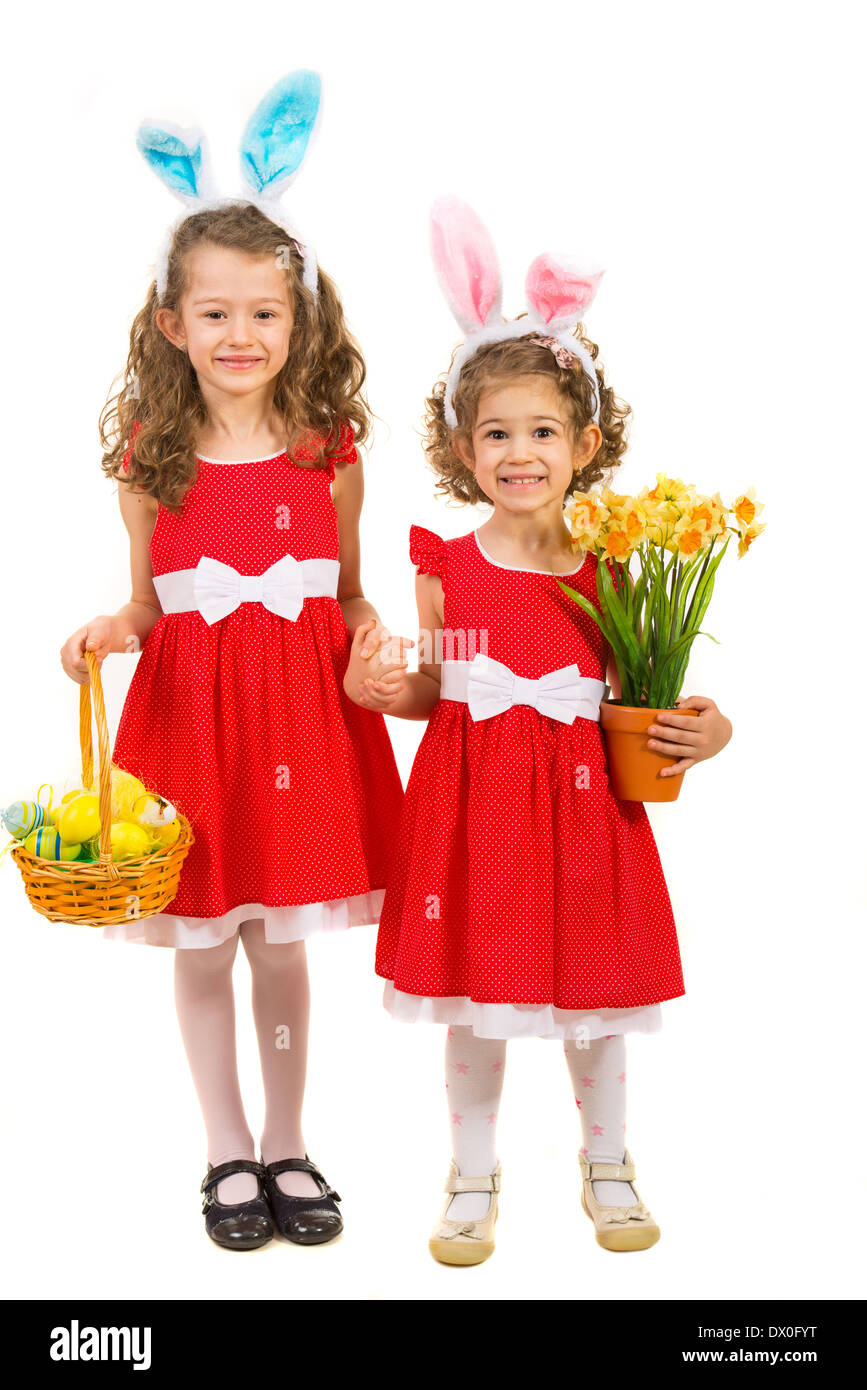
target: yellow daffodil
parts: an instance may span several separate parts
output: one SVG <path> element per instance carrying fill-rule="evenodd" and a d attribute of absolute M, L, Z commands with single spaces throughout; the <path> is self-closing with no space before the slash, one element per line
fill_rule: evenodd
<path fill-rule="evenodd" d="M 628 539 L 630 550 L 634 550 L 644 538 L 646 526 L 646 515 L 631 496 L 614 494 L 608 487 L 602 489 L 601 497 L 609 513 L 608 526 L 612 529 L 625 532 Z"/>
<path fill-rule="evenodd" d="M 710 542 L 705 529 L 704 523 L 696 524 L 685 517 L 681 517 L 675 525 L 671 540 L 666 548 L 683 560 L 688 560 L 701 551 L 708 548 Z"/>
<path fill-rule="evenodd" d="M 694 484 L 685 484 L 679 479 L 672 479 L 662 473 L 658 473 L 656 486 L 646 493 L 649 503 L 665 514 L 682 513 L 694 498 Z"/>
<path fill-rule="evenodd" d="M 633 551 L 634 547 L 624 529 L 609 529 L 604 535 L 601 542 L 604 548 L 606 558 L 615 559 L 623 563 L 627 562 Z"/>
<path fill-rule="evenodd" d="M 714 537 L 724 538 L 728 528 L 726 518 L 730 509 L 725 506 L 718 492 L 708 499 L 711 512 L 711 521 L 708 529 L 710 534 Z"/>
<path fill-rule="evenodd" d="M 758 535 L 766 529 L 766 524 L 757 524 L 750 527 L 740 533 L 738 547 L 738 557 L 741 558 L 746 554 L 751 545 Z"/>
<path fill-rule="evenodd" d="M 598 496 L 575 491 L 566 502 L 564 513 L 573 542 L 579 543 L 585 548 L 594 548 L 599 533 L 608 518 L 608 510 Z"/>
<path fill-rule="evenodd" d="M 734 515 L 739 530 L 742 534 L 752 526 L 763 509 L 763 504 L 756 502 L 755 488 L 751 486 L 735 500 L 730 510 Z"/>

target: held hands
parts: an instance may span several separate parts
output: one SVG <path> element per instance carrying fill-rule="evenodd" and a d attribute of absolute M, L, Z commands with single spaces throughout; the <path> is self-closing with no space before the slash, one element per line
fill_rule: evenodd
<path fill-rule="evenodd" d="M 380 624 L 370 620 L 358 626 L 354 636 L 344 682 L 344 691 L 354 702 L 367 709 L 385 713 L 395 702 L 403 689 L 407 664 L 406 651 L 416 644 L 410 639 L 393 636 Z"/>
<path fill-rule="evenodd" d="M 654 723 L 648 726 L 649 748 L 679 760 L 671 768 L 661 770 L 659 775 L 664 778 L 680 774 L 699 762 L 713 757 L 725 747 L 732 735 L 732 724 L 720 711 L 713 700 L 705 697 L 679 697 L 676 703 L 680 707 L 700 710 L 698 717 L 679 715 L 673 711 L 661 711 L 656 715 Z"/>
<path fill-rule="evenodd" d="M 95 618 L 68 638 L 60 651 L 60 658 L 65 673 L 77 684 L 88 684 L 89 674 L 84 655 L 85 650 L 89 650 L 95 653 L 99 668 L 111 650 L 112 630 L 112 619 L 104 616 Z"/>

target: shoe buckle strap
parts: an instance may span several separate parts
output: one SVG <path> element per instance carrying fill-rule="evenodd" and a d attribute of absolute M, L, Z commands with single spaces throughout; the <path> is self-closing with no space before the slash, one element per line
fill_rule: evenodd
<path fill-rule="evenodd" d="M 471 1177 L 453 1176 L 448 1179 L 444 1189 L 448 1193 L 498 1193 L 500 1189 L 500 1179 L 498 1174 L 494 1174 L 477 1177 Z"/>
<path fill-rule="evenodd" d="M 273 1178 L 289 1172 L 301 1172 L 306 1173 L 318 1179 L 325 1185 L 325 1179 L 316 1166 L 309 1159 L 289 1158 L 263 1165 L 267 1174 Z"/>
<path fill-rule="evenodd" d="M 250 1160 L 231 1160 L 210 1169 L 203 1180 L 199 1192 L 210 1194 L 211 1190 L 225 1178 L 242 1173 L 251 1173 L 261 1180 L 262 1176 L 262 1167 L 258 1162 Z"/>
<path fill-rule="evenodd" d="M 630 1182 L 636 1179 L 636 1172 L 634 1164 L 619 1164 L 590 1162 L 588 1166 L 589 1170 L 588 1177 L 589 1181 L 608 1180 L 617 1180 Z"/>

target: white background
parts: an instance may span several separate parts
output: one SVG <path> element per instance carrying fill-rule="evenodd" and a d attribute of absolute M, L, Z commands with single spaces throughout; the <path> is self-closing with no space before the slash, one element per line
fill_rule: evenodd
<path fill-rule="evenodd" d="M 426 1253 L 449 1157 L 440 1029 L 395 1025 L 381 1009 L 372 928 L 312 941 L 313 1014 L 306 1125 L 309 1151 L 344 1197 L 345 1238 L 310 1251 L 279 1242 L 241 1260 L 207 1242 L 197 1201 L 205 1143 L 172 1008 L 172 952 L 102 943 L 97 932 L 48 924 L 29 909 L 14 864 L 1 866 L 4 1288 L 13 1297 L 625 1298 L 858 1296 L 863 1214 L 863 535 L 864 128 L 861 15 L 856 4 L 513 3 L 338 4 L 150 5 L 20 6 L 7 17 L 8 68 L 1 91 L 8 198 L 3 236 L 3 721 L 0 804 L 76 773 L 78 691 L 62 674 L 56 653 L 71 630 L 128 599 L 127 551 L 114 488 L 101 476 L 96 422 L 174 205 L 134 150 L 134 128 L 145 115 L 205 126 L 227 192 L 236 191 L 237 136 L 266 88 L 293 66 L 316 66 L 325 78 L 322 129 L 289 203 L 337 283 L 369 364 L 369 395 L 380 422 L 369 458 L 363 535 L 365 588 L 392 629 L 415 634 L 408 523 L 458 536 L 484 517 L 437 503 L 418 440 L 423 400 L 457 338 L 427 258 L 427 211 L 433 194 L 451 190 L 471 200 L 491 229 L 505 267 L 505 313 L 519 313 L 524 270 L 539 250 L 573 248 L 608 268 L 588 321 L 613 386 L 635 409 L 632 445 L 617 490 L 636 490 L 662 469 L 728 499 L 755 484 L 768 529 L 742 562 L 729 550 L 705 626 L 722 645 L 698 639 L 683 693 L 713 696 L 736 730 L 723 756 L 688 773 L 678 802 L 649 808 L 678 921 L 688 997 L 666 1006 L 663 1034 L 629 1041 L 629 1145 L 663 1238 L 654 1250 L 619 1259 L 599 1249 L 579 1204 L 577 1119 L 559 1044 L 532 1040 L 510 1046 L 500 1132 L 504 1179 L 496 1256 L 475 1271 L 441 1268 Z M 236 967 L 242 1083 L 255 1134 L 263 1108 L 245 962 Z M 114 727 L 132 672 L 132 658 L 111 656 L 103 673 Z M 421 727 L 389 721 L 403 775 L 408 772 Z"/>

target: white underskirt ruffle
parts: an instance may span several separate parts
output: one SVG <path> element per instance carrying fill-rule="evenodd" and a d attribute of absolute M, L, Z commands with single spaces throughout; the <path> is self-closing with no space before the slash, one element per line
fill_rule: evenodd
<path fill-rule="evenodd" d="M 264 920 L 266 943 L 285 944 L 306 938 L 321 930 L 337 930 L 378 923 L 384 899 L 384 888 L 351 897 L 325 902 L 275 907 L 253 904 L 239 905 L 220 917 L 198 919 L 162 913 L 146 918 L 115 923 L 102 928 L 104 939 L 185 949 L 214 947 L 234 936 L 243 922 L 251 920 Z"/>
<path fill-rule="evenodd" d="M 446 997 L 436 998 L 413 995 L 395 989 L 392 981 L 385 982 L 383 1005 L 394 1019 L 403 1022 L 425 1022 L 471 1027 L 475 1036 L 491 1039 L 508 1039 L 520 1037 L 533 1037 L 581 1041 L 590 1041 L 605 1036 L 630 1032 L 656 1033 L 662 1029 L 661 1004 L 631 1008 L 584 1010 L 563 1010 L 550 1005 L 496 1003 L 479 1003 L 465 997 Z"/>

